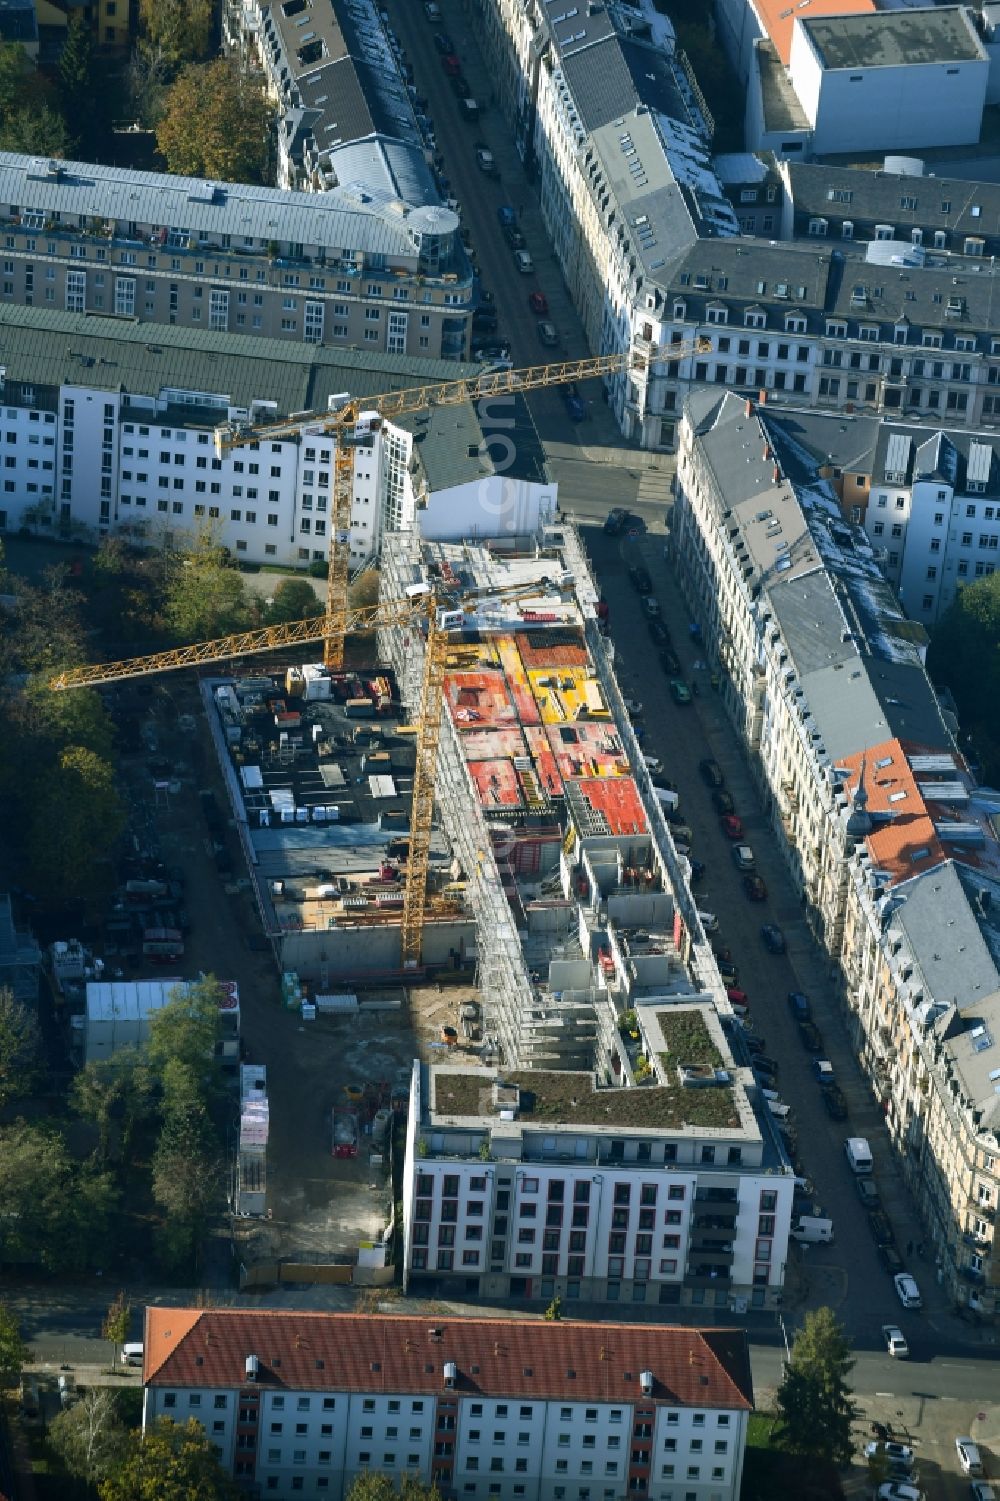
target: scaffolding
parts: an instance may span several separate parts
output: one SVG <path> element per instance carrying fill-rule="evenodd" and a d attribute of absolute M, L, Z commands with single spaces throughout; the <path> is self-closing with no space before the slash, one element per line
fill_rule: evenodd
<path fill-rule="evenodd" d="M 490 833 L 464 759 L 459 736 L 449 713 L 443 714 L 435 791 L 437 810 L 453 850 L 466 875 L 468 896 L 476 919 L 479 986 L 482 994 L 484 1058 L 505 1067 L 530 1066 L 533 1051 L 530 1038 L 531 1014 L 537 1010 L 537 993 L 528 972 L 519 936 L 494 854 Z M 394 667 L 404 704 L 413 716 L 419 711 L 425 641 L 416 628 L 381 630 L 378 642 L 380 656 Z M 389 600 L 405 597 L 406 590 L 424 582 L 419 538 L 411 533 L 393 533 L 382 540 L 381 595 Z"/>

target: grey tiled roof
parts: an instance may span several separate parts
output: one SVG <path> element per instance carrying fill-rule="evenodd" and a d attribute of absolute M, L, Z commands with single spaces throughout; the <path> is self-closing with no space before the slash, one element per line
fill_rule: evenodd
<path fill-rule="evenodd" d="M 910 228 L 943 229 L 958 235 L 1000 235 L 1000 183 L 976 182 L 947 177 L 946 172 L 923 176 L 890 172 L 828 166 L 818 163 L 786 163 L 781 169 L 787 176 L 795 212 L 804 218 L 831 216 L 849 219 L 859 228 L 864 222 L 892 224 L 900 237 L 909 237 Z M 850 194 L 849 201 L 832 199 L 831 194 Z"/>
<path fill-rule="evenodd" d="M 229 333 L 216 333 L 184 327 L 140 325 L 117 319 L 66 313 L 42 308 L 0 307 L 0 360 L 8 380 L 51 389 L 66 381 L 99 389 L 119 390 L 126 394 L 158 395 L 162 390 L 176 388 L 229 396 L 233 405 L 245 407 L 260 397 L 276 402 L 279 415 L 325 407 L 329 396 L 348 390 L 361 395 L 375 395 L 406 385 L 455 380 L 480 367 L 355 350 L 337 350 Z"/>

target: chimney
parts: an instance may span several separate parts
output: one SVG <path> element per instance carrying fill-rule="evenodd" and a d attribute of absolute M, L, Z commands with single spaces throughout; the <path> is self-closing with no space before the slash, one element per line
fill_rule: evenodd
<path fill-rule="evenodd" d="M 457 1364 L 452 1361 L 444 1362 L 443 1371 L 445 1386 L 450 1389 L 455 1387 L 457 1380 Z"/>
<path fill-rule="evenodd" d="M 772 459 L 772 450 L 769 443 L 765 442 L 762 458 L 765 463 Z"/>
<path fill-rule="evenodd" d="M 245 1358 L 245 1378 L 248 1383 L 257 1381 L 259 1376 L 259 1358 L 255 1355 L 251 1354 Z"/>
<path fill-rule="evenodd" d="M 645 1370 L 640 1373 L 640 1384 L 641 1392 L 644 1397 L 650 1397 L 653 1392 L 654 1379 L 652 1371 Z"/>
<path fill-rule="evenodd" d="M 780 468 L 775 462 L 772 474 L 774 484 L 777 485 L 781 483 L 782 477 Z"/>
<path fill-rule="evenodd" d="M 745 401 L 745 414 L 748 418 L 753 415 L 753 401 L 748 397 Z"/>
<path fill-rule="evenodd" d="M 766 405 L 768 397 L 768 393 L 765 388 L 761 388 L 758 393 L 759 404 Z"/>

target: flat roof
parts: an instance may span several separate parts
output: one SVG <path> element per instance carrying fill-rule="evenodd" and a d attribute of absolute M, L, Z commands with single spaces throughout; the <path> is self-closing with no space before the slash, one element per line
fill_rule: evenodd
<path fill-rule="evenodd" d="M 796 11 L 795 19 L 801 24 L 824 67 L 829 70 L 856 68 L 894 67 L 923 64 L 988 61 L 986 52 L 961 7 L 934 7 L 862 14 L 844 14 L 855 7 L 832 3 L 830 9 L 838 13 L 820 18 L 812 13 L 815 0 L 811 0 L 808 12 Z M 864 11 L 873 12 L 875 7 L 865 6 Z"/>
<path fill-rule="evenodd" d="M 875 0 L 803 0 L 779 0 L 753 0 L 753 5 L 769 38 L 773 42 L 782 63 L 786 68 L 789 64 L 794 21 L 807 15 L 811 17 L 831 14 L 842 15 L 850 13 L 872 14 L 876 9 Z"/>

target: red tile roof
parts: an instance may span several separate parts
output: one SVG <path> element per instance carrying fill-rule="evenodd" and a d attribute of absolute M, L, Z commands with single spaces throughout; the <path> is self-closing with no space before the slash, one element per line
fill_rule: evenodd
<path fill-rule="evenodd" d="M 151 1306 L 146 1310 L 144 1383 L 161 1387 L 234 1389 L 245 1385 L 245 1358 L 254 1354 L 259 1360 L 258 1385 L 299 1390 L 440 1394 L 444 1391 L 443 1364 L 454 1361 L 458 1369 L 456 1391 L 503 1397 L 628 1403 L 641 1400 L 640 1373 L 648 1369 L 654 1374 L 653 1400 L 666 1405 L 750 1409 L 754 1401 L 746 1336 L 742 1329 L 700 1329 L 655 1325 L 488 1319 L 449 1319 L 232 1309 L 185 1310 Z"/>

